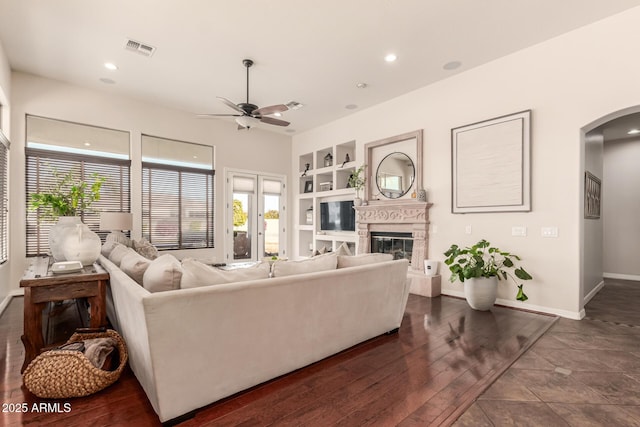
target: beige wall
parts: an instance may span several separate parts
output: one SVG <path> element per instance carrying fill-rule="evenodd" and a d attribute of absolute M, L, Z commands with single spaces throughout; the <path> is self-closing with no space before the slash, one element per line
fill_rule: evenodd
<path fill-rule="evenodd" d="M 640 251 L 640 170 L 640 139 L 633 140 L 607 141 L 604 145 L 603 211 L 604 227 L 604 267 L 605 276 L 640 280 L 640 265 L 638 261 L 638 255 Z"/>
<path fill-rule="evenodd" d="M 515 301 L 516 287 L 501 283 L 499 298 L 515 306 L 552 312 L 569 317 L 582 316 L 581 282 L 582 205 L 581 192 L 584 169 L 584 148 L 580 139 L 580 128 L 609 113 L 640 103 L 640 94 L 634 90 L 640 70 L 640 61 L 628 53 L 637 50 L 636 42 L 640 35 L 640 7 L 631 10 L 457 75 L 295 137 L 293 171 L 298 167 L 295 155 L 326 144 L 356 140 L 358 158 L 363 159 L 363 147 L 366 142 L 424 128 L 424 184 L 433 205 L 431 212 L 432 226 L 437 226 L 437 233 L 431 232 L 429 243 L 430 258 L 444 260 L 442 253 L 453 243 L 467 245 L 484 238 L 501 247 L 521 255 L 525 266 L 535 279 L 524 286 L 530 299 L 526 304 Z M 451 213 L 451 179 L 450 132 L 452 128 L 532 108 L 532 211 L 528 213 L 474 214 L 456 215 Z M 461 295 L 462 285 L 448 282 L 449 272 L 444 270 L 443 293 Z M 556 226 L 559 230 L 558 238 L 541 238 L 541 227 Z M 511 226 L 527 226 L 527 237 L 511 236 Z M 465 234 L 465 225 L 472 225 L 472 235 Z"/>
<path fill-rule="evenodd" d="M 223 260 L 224 228 L 224 167 L 287 175 L 291 161 L 291 138 L 257 128 L 250 131 L 237 131 L 235 123 L 216 120 L 197 119 L 193 114 L 121 97 L 110 94 L 107 86 L 104 91 L 97 91 L 22 73 L 12 73 L 12 126 L 14 130 L 12 144 L 11 174 L 12 184 L 10 195 L 12 206 L 11 228 L 14 232 L 11 245 L 11 288 L 17 288 L 26 263 L 25 255 L 25 197 L 24 169 L 25 115 L 29 114 L 128 131 L 131 133 L 132 179 L 132 209 L 134 216 L 134 237 L 139 237 L 141 228 L 141 191 L 140 142 L 141 134 L 146 134 L 215 146 L 215 165 L 216 173 L 215 250 L 188 250 L 188 256 L 211 259 Z"/>
<path fill-rule="evenodd" d="M 2 116 L 1 119 L 3 131 L 8 138 L 11 138 L 10 131 L 10 108 L 9 104 L 11 84 L 11 71 L 2 45 L 0 42 L 0 103 L 3 107 L 1 112 Z M 7 296 L 10 289 L 10 261 L 0 265 L 0 314 L 2 311 L 3 302 Z M 12 237 L 10 232 L 9 238 Z M 11 156 L 12 149 L 9 156 Z"/>
<path fill-rule="evenodd" d="M 603 278 L 603 220 L 602 208 L 603 204 L 601 202 L 601 217 L 598 219 L 584 219 L 584 265 L 583 274 L 584 288 L 583 297 L 589 297 L 591 292 L 595 290 L 602 282 Z M 603 177 L 603 151 L 604 139 L 601 134 L 596 133 L 592 134 L 587 134 L 585 138 L 585 170 L 591 173 L 602 181 Z"/>

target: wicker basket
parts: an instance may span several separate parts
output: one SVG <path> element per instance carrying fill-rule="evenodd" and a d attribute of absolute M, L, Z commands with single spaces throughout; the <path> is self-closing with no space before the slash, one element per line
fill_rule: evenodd
<path fill-rule="evenodd" d="M 23 375 L 24 384 L 31 393 L 41 398 L 66 398 L 86 396 L 97 392 L 114 383 L 120 376 L 128 360 L 128 355 L 125 343 L 121 336 L 115 331 L 110 329 L 102 332 L 81 333 L 77 332 L 72 335 L 67 344 L 88 339 L 110 337 L 116 340 L 119 353 L 119 366 L 114 371 L 107 371 L 95 367 L 82 352 L 68 350 L 46 351 L 38 356 L 28 365 Z"/>

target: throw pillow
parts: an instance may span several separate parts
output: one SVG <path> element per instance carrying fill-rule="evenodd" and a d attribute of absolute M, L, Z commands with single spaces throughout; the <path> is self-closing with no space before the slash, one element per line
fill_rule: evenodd
<path fill-rule="evenodd" d="M 350 256 L 354 255 L 349 248 L 346 242 L 343 242 L 338 248 L 336 251 L 336 253 L 339 257 L 341 255 L 344 256 Z"/>
<path fill-rule="evenodd" d="M 101 254 L 107 258 L 109 258 L 109 257 L 111 253 L 116 247 L 121 245 L 121 244 L 114 241 L 106 241 L 102 246 L 101 250 Z"/>
<path fill-rule="evenodd" d="M 183 272 L 180 284 L 181 289 L 198 287 L 262 279 L 268 278 L 270 271 L 270 264 L 267 262 L 260 262 L 253 266 L 245 268 L 239 268 L 232 270 L 224 270 L 206 265 L 193 259 L 185 259 L 182 263 Z"/>
<path fill-rule="evenodd" d="M 151 261 L 134 251 L 130 250 L 127 254 L 124 255 L 121 261 L 120 265 L 120 269 L 128 275 L 139 284 L 142 285 L 143 283 L 143 276 L 145 272 L 150 265 Z"/>
<path fill-rule="evenodd" d="M 158 251 L 156 247 L 143 237 L 142 239 L 138 240 L 133 240 L 133 247 L 135 251 L 146 258 L 150 260 L 155 260 L 158 256 Z"/>
<path fill-rule="evenodd" d="M 150 292 L 158 292 L 179 289 L 182 276 L 182 267 L 180 262 L 172 254 L 164 254 L 152 261 L 150 263 L 143 276 L 143 287 Z"/>
<path fill-rule="evenodd" d="M 273 277 L 279 277 L 307 273 L 330 270 L 336 269 L 338 256 L 335 252 L 317 256 L 311 258 L 298 261 L 276 261 L 272 267 Z"/>
<path fill-rule="evenodd" d="M 338 256 L 337 268 L 344 268 L 377 263 L 393 260 L 393 255 L 389 254 L 377 253 L 368 253 L 354 256 Z"/>
<path fill-rule="evenodd" d="M 133 249 L 132 249 L 120 244 L 117 245 L 111 252 L 108 259 L 119 267 L 123 258 L 127 253 L 132 252 L 133 252 Z"/>
<path fill-rule="evenodd" d="M 131 239 L 122 233 L 117 233 L 111 232 L 113 233 L 108 234 L 105 239 L 105 242 L 113 242 L 122 244 L 128 247 L 132 247 L 132 239 Z"/>

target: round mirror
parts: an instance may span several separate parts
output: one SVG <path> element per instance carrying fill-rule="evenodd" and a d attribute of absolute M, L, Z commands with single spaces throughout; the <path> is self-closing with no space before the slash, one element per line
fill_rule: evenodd
<path fill-rule="evenodd" d="M 384 157 L 378 166 L 376 173 L 376 183 L 380 194 L 388 198 L 393 199 L 401 197 L 407 193 L 413 184 L 415 177 L 415 170 L 414 163 L 408 155 L 400 152 L 394 152 Z"/>

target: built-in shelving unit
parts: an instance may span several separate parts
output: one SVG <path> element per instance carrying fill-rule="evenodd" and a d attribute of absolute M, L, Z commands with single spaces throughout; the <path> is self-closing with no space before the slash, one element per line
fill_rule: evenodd
<path fill-rule="evenodd" d="M 296 232 L 295 257 L 307 257 L 324 248 L 328 250 L 335 250 L 345 241 L 355 255 L 357 240 L 355 232 L 325 232 L 320 229 L 320 217 L 319 210 L 321 202 L 326 201 L 353 200 L 355 196 L 355 190 L 348 188 L 348 180 L 351 174 L 359 167 L 361 162 L 356 157 L 356 144 L 354 140 L 300 153 L 298 157 L 298 188 L 294 189 L 297 207 L 295 211 L 297 228 Z"/>

